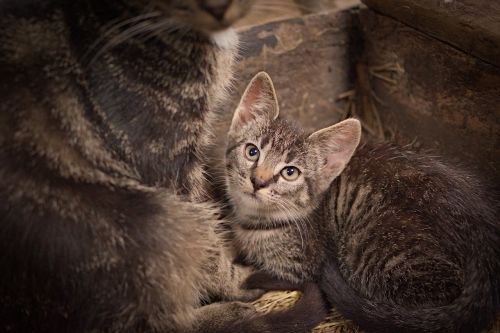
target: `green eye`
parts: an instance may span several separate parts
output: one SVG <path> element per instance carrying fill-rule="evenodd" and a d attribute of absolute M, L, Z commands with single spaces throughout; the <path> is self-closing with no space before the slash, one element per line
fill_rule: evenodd
<path fill-rule="evenodd" d="M 289 181 L 293 181 L 297 179 L 301 173 L 299 169 L 295 167 L 291 166 L 286 166 L 288 167 L 283 168 L 281 172 L 281 176 L 285 179 Z"/>
<path fill-rule="evenodd" d="M 258 149 L 255 145 L 251 144 L 247 144 L 246 148 L 245 149 L 245 157 L 250 161 L 257 161 L 259 157 L 260 153 Z"/>

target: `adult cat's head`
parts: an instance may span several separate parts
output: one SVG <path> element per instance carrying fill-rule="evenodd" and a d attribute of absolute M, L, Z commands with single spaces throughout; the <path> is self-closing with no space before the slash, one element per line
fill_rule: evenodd
<path fill-rule="evenodd" d="M 152 6 L 166 16 L 171 19 L 182 25 L 186 25 L 204 32 L 215 32 L 223 30 L 233 25 L 248 14 L 254 5 L 259 0 L 132 0 L 139 3 L 144 7 Z"/>
<path fill-rule="evenodd" d="M 340 174 L 352 156 L 360 141 L 361 127 L 358 120 L 349 119 L 308 135 L 287 121 L 278 118 L 279 110 L 275 91 L 270 77 L 263 71 L 254 77 L 245 92 L 234 115 L 228 137 L 228 148 L 226 154 L 226 169 L 228 193 L 237 216 L 249 218 L 255 223 L 281 220 L 296 219 L 307 216 L 316 206 L 334 178 Z"/>

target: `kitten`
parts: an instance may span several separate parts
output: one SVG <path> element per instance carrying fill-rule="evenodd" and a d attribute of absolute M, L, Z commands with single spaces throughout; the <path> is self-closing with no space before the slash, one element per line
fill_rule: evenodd
<path fill-rule="evenodd" d="M 359 147 L 361 128 L 358 120 L 350 119 L 308 135 L 299 128 L 278 117 L 278 104 L 271 80 L 266 73 L 259 73 L 249 84 L 234 115 L 228 137 L 228 146 L 226 154 L 227 194 L 234 211 L 233 240 L 244 261 L 281 278 L 296 282 L 318 281 L 330 302 L 342 313 L 370 332 L 479 332 L 491 323 L 499 306 L 500 250 L 500 225 L 498 217 L 498 204 L 474 176 L 432 157 L 389 144 L 365 144 Z"/>
<path fill-rule="evenodd" d="M 242 332 L 254 332 L 266 329 L 287 332 L 283 323 L 274 324 L 277 314 L 257 316 L 253 308 L 236 300 L 248 301 L 261 294 L 263 290 L 242 290 L 239 285 L 252 273 L 250 269 L 233 265 L 231 256 L 219 232 L 218 209 L 204 201 L 203 151 L 209 140 L 213 111 L 222 100 L 229 82 L 238 38 L 228 27 L 248 13 L 254 1 L 185 0 L 2 0 L 0 4 L 0 222 L 0 331 L 14 332 L 230 332 L 240 328 Z M 303 304 L 322 308 L 317 287 L 306 284 Z M 312 319 L 302 317 L 299 307 L 292 310 L 289 325 L 298 324 L 297 332 L 304 331 Z M 212 297 L 229 302 L 201 306 Z"/>

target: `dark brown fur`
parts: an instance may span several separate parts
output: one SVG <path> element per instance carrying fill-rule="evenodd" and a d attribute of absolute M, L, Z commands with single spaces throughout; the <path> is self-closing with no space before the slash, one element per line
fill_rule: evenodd
<path fill-rule="evenodd" d="M 221 102 L 230 79 L 235 46 L 232 34 L 214 37 L 213 30 L 224 29 L 248 9 L 249 1 L 238 1 L 242 8 L 229 7 L 233 20 L 216 21 L 199 5 L 210 6 L 213 1 L 74 0 L 5 0 L 0 2 L 0 226 L 0 331 L 17 332 L 227 332 L 236 324 L 245 326 L 247 332 L 272 328 L 272 321 L 256 315 L 252 307 L 236 300 L 249 301 L 263 292 L 242 290 L 240 286 L 252 269 L 232 265 L 232 257 L 219 233 L 218 209 L 210 204 L 203 204 L 205 186 L 201 160 L 204 148 L 209 140 L 214 108 Z M 201 306 L 214 296 L 225 302 Z"/>

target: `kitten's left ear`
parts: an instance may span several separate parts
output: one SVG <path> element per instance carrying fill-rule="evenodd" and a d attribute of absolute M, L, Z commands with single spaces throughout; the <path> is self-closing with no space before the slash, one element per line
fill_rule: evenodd
<path fill-rule="evenodd" d="M 355 150 L 359 144 L 361 136 L 361 123 L 356 119 L 348 119 L 334 125 L 320 130 L 310 135 L 307 140 L 319 153 L 323 164 L 320 169 L 328 182 L 332 180 L 342 172 L 354 153 Z"/>
<path fill-rule="evenodd" d="M 279 113 L 278 103 L 275 90 L 270 76 L 264 72 L 259 72 L 251 81 L 247 87 L 234 114 L 230 130 L 233 131 L 240 129 L 249 122 L 262 119 L 269 120 L 273 120 L 277 118 Z"/>

